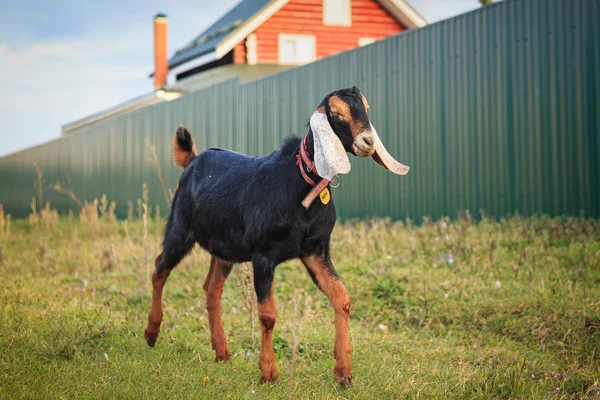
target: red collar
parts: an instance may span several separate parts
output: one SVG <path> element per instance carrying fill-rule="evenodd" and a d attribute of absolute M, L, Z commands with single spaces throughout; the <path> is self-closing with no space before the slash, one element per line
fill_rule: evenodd
<path fill-rule="evenodd" d="M 309 208 L 312 203 L 316 198 L 332 181 L 322 178 L 317 185 L 308 175 L 304 168 L 303 162 L 306 166 L 306 171 L 319 175 L 315 165 L 308 155 L 306 144 L 308 134 L 303 137 L 299 152 L 296 156 L 297 158 L 297 164 L 304 179 L 309 185 L 313 186 L 313 188 L 304 199 L 301 204 L 307 209 Z"/>
<path fill-rule="evenodd" d="M 313 162 L 310 158 L 308 154 L 306 143 L 307 137 L 309 135 L 305 135 L 302 141 L 299 152 L 296 156 L 297 158 L 297 164 L 304 179 L 307 183 L 313 186 L 315 185 L 315 182 L 308 176 L 307 172 L 313 172 L 317 175 L 319 175 Z M 303 166 L 303 162 L 306 166 L 306 172 Z"/>

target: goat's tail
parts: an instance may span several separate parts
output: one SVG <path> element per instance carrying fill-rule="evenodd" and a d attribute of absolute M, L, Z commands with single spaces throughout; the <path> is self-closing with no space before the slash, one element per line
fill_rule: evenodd
<path fill-rule="evenodd" d="M 196 151 L 193 138 L 188 130 L 184 126 L 179 126 L 176 132 L 173 145 L 173 151 L 175 163 L 179 166 L 185 169 L 191 162 L 196 156 Z"/>

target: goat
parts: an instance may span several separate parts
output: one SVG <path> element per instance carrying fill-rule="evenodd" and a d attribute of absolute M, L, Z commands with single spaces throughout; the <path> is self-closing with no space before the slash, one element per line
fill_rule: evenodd
<path fill-rule="evenodd" d="M 162 246 L 164 251 L 156 258 L 153 278 L 152 305 L 145 334 L 148 345 L 155 346 L 162 320 L 162 291 L 170 272 L 192 248 L 196 242 L 211 254 L 210 268 L 204 286 L 212 346 L 216 353 L 216 360 L 229 360 L 231 356 L 221 319 L 220 302 L 225 281 L 235 263 L 252 262 L 262 340 L 259 359 L 262 382 L 275 381 L 278 376 L 272 339 L 276 318 L 276 307 L 273 284 L 275 266 L 287 260 L 300 258 L 315 284 L 329 299 L 335 312 L 335 360 L 334 377 L 342 386 L 350 386 L 352 382 L 349 333 L 350 298 L 332 263 L 330 256 L 330 238 L 336 219 L 336 211 L 328 188 L 335 175 L 348 173 L 351 166 L 346 152 L 364 158 L 370 156 L 378 163 L 395 174 L 404 175 L 410 169 L 392 158 L 383 145 L 368 117 L 369 104 L 358 88 L 354 87 L 332 92 L 325 97 L 310 119 L 310 128 L 304 139 L 294 136 L 287 137 L 279 149 L 268 155 L 255 157 L 221 149 L 208 149 L 197 156 L 191 134 L 183 126 L 177 129 L 174 142 L 175 162 L 184 169 L 171 205 Z M 318 195 L 321 201 L 313 202 Z"/>

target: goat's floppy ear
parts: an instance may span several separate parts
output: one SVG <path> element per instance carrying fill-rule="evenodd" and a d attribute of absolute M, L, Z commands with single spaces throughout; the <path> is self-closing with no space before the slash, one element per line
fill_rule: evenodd
<path fill-rule="evenodd" d="M 319 175 L 323 178 L 330 180 L 337 174 L 347 174 L 351 168 L 350 162 L 342 143 L 334 132 L 329 123 L 326 115 L 323 109 L 318 109 L 312 116 L 310 120 L 310 126 L 313 134 L 314 148 L 314 158 L 315 166 Z"/>
<path fill-rule="evenodd" d="M 374 137 L 374 147 L 375 151 L 372 156 L 375 161 L 383 167 L 396 174 L 401 175 L 405 175 L 410 171 L 410 167 L 402 164 L 395 160 L 387 151 L 380 139 L 375 129 L 371 123 L 371 132 Z"/>

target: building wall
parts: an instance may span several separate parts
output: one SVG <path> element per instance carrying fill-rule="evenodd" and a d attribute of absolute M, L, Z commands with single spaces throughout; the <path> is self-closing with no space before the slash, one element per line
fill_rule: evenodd
<path fill-rule="evenodd" d="M 242 40 L 241 42 L 236 45 L 233 51 L 234 51 L 234 63 L 236 64 L 240 64 L 245 63 L 246 59 L 246 40 Z"/>
<path fill-rule="evenodd" d="M 292 0 L 256 30 L 258 63 L 278 62 L 278 37 L 279 33 L 298 34 L 312 34 L 316 36 L 317 58 L 329 56 L 358 46 L 359 37 L 371 37 L 379 39 L 402 32 L 405 28 L 392 17 L 374 0 L 352 0 L 352 25 L 347 27 L 323 26 L 323 0 Z"/>

